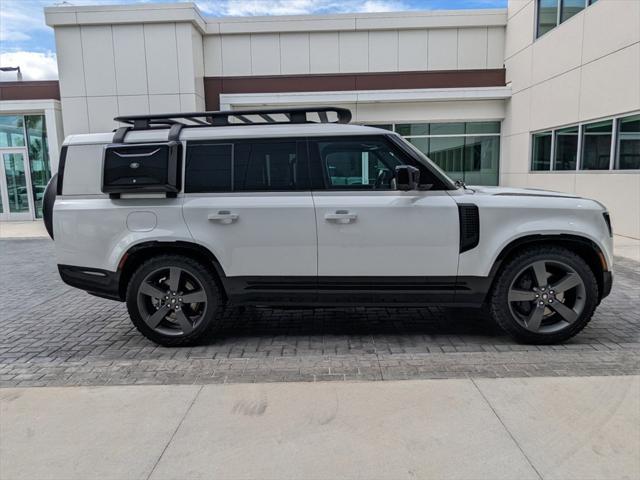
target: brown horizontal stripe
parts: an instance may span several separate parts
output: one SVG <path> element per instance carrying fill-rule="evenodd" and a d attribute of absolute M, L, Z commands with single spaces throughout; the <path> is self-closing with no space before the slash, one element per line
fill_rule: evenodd
<path fill-rule="evenodd" d="M 49 99 L 60 99 L 59 82 L 52 79 L 52 81 L 24 81 L 0 82 L 0 100 L 26 100 Z"/>
<path fill-rule="evenodd" d="M 337 91 L 404 89 L 433 88 L 459 88 L 505 86 L 505 69 L 487 69 L 483 70 L 458 70 L 374 73 L 332 74 L 253 76 L 219 77 L 204 77 L 206 109 L 216 111 L 219 107 L 219 95 L 223 93 L 271 93 L 294 92 Z"/>

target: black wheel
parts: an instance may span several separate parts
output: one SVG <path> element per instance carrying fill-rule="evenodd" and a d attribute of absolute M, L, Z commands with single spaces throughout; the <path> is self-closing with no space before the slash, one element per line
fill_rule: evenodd
<path fill-rule="evenodd" d="M 535 344 L 550 344 L 565 341 L 580 332 L 590 320 L 598 303 L 598 285 L 592 270 L 581 257 L 566 249 L 559 247 L 535 247 L 524 251 L 507 262 L 496 280 L 490 301 L 491 314 L 501 328 L 521 342 Z"/>
<path fill-rule="evenodd" d="M 128 310 L 133 323 L 142 334 L 151 340 L 164 346 L 180 346 L 193 344 L 212 331 L 216 324 L 216 312 L 222 305 L 222 297 L 216 283 L 212 269 L 188 257 L 176 255 L 164 255 L 148 260 L 139 267 L 132 276 L 127 289 L 126 300 Z"/>

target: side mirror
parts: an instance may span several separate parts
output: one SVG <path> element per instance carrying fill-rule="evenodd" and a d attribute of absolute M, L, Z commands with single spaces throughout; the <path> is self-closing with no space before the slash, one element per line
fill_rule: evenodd
<path fill-rule="evenodd" d="M 396 189 L 403 191 L 417 190 L 419 185 L 420 173 L 418 168 L 408 165 L 400 165 L 395 167 L 395 175 Z"/>

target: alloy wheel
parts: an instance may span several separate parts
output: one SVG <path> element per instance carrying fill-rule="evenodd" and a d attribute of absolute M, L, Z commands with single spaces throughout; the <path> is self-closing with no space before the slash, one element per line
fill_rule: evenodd
<path fill-rule="evenodd" d="M 584 282 L 578 273 L 570 266 L 563 262 L 554 260 L 538 260 L 524 267 L 515 277 L 508 290 L 508 302 L 511 313 L 521 326 L 532 332 L 539 333 L 551 333 L 560 331 L 568 327 L 578 319 L 584 310 L 586 297 L 586 290 Z"/>

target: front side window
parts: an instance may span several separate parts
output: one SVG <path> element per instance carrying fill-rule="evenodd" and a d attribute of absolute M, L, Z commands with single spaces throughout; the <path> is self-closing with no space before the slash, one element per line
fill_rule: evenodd
<path fill-rule="evenodd" d="M 583 141 L 581 169 L 586 170 L 608 170 L 610 165 L 612 132 L 612 120 L 588 124 L 583 127 Z"/>
<path fill-rule="evenodd" d="M 301 190 L 309 188 L 307 163 L 302 163 L 298 153 L 298 142 L 285 140 L 243 141 L 228 143 L 189 142 L 187 146 L 185 177 L 185 192 L 192 193 L 246 191 L 280 191 Z"/>
<path fill-rule="evenodd" d="M 552 132 L 550 131 L 533 134 L 532 145 L 533 143 L 532 164 L 532 171 L 549 171 L 551 164 L 552 136 Z"/>
<path fill-rule="evenodd" d="M 398 155 L 386 142 L 373 138 L 360 140 L 353 139 L 322 141 L 315 142 L 315 145 L 327 186 L 336 189 L 377 189 L 388 190 L 392 188 L 392 180 L 395 174 L 395 167 L 403 164 Z"/>
<path fill-rule="evenodd" d="M 556 130 L 556 141 L 554 170 L 575 170 L 576 168 L 579 135 L 578 134 L 579 130 L 578 126 L 577 126 Z"/>
<path fill-rule="evenodd" d="M 640 169 L 640 115 L 636 115 L 624 118 L 618 120 L 618 142 L 616 163 L 614 168 L 623 170 L 628 169 Z"/>

